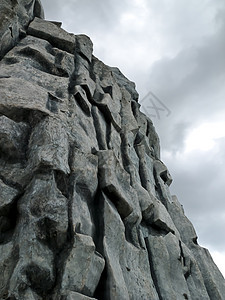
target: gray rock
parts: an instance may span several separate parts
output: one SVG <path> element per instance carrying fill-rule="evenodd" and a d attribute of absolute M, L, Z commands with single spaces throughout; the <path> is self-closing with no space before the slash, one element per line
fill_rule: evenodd
<path fill-rule="evenodd" d="M 45 167 L 64 172 L 66 174 L 68 174 L 70 170 L 68 165 L 69 147 L 66 126 L 58 119 L 49 118 L 45 118 L 36 126 L 32 132 L 29 143 L 28 158 L 29 167 L 36 171 L 39 168 Z"/>
<path fill-rule="evenodd" d="M 149 118 L 145 118 L 147 119 L 148 128 L 147 131 L 148 145 L 152 148 L 153 148 L 154 157 L 158 159 L 160 159 L 160 147 L 159 138 L 156 132 L 152 122 Z"/>
<path fill-rule="evenodd" d="M 179 235 L 178 231 L 173 222 L 167 210 L 163 204 L 158 200 L 153 198 L 153 207 L 150 213 L 149 212 L 149 217 L 146 216 L 145 219 L 146 223 L 153 225 L 155 227 L 157 227 L 162 230 L 168 233 L 169 232 L 170 232 L 179 236 Z"/>
<path fill-rule="evenodd" d="M 108 149 L 108 145 L 107 140 L 109 140 L 110 139 L 112 134 L 112 130 L 108 131 L 110 130 L 108 129 L 110 125 L 107 124 L 104 116 L 97 106 L 93 105 L 92 108 L 92 117 L 93 117 L 96 134 L 97 139 L 98 143 L 98 146 L 100 150 L 106 150 Z M 108 132 L 109 136 L 106 138 Z M 113 141 L 115 140 L 114 138 Z M 120 139 L 120 136 L 119 137 Z"/>
<path fill-rule="evenodd" d="M 196 232 L 176 197 L 172 197 L 169 189 L 172 179 L 166 167 L 160 159 L 159 139 L 151 120 L 141 113 L 135 86 L 118 69 L 107 66 L 93 55 L 93 44 L 88 36 L 71 34 L 62 29 L 60 22 L 42 20 L 43 12 L 40 0 L 24 0 L 10 1 L 2 0 L 0 4 L 0 268 L 0 298 L 18 300 L 111 299 L 128 300 L 201 299 L 222 300 L 225 294 L 225 281 L 207 250 L 198 245 Z"/>
<path fill-rule="evenodd" d="M 4 156 L 8 156 L 12 159 L 16 158 L 21 159 L 25 157 L 26 146 L 28 138 L 30 128 L 27 124 L 22 122 L 18 123 L 17 123 L 10 119 L 5 116 L 1 116 L 0 119 L 0 140 L 1 154 L 5 153 L 4 154 Z"/>
<path fill-rule="evenodd" d="M 125 77 L 117 67 L 111 67 L 112 72 L 114 77 L 115 77 L 117 82 L 120 87 L 125 87 L 126 89 L 130 94 L 132 99 L 136 101 L 138 100 L 139 96 L 136 90 L 135 89 L 135 84 L 136 83 L 132 82 Z"/>
<path fill-rule="evenodd" d="M 23 297 L 24 300 L 40 300 L 41 298 L 40 296 L 30 289 L 27 289 L 24 294 Z"/>
<path fill-rule="evenodd" d="M 84 113 L 86 113 L 89 117 L 91 114 L 91 106 L 90 102 L 89 102 L 85 91 L 82 87 L 81 85 L 76 85 L 74 89 L 74 96 L 79 106 L 80 106 Z"/>
<path fill-rule="evenodd" d="M 69 121 L 69 125 L 70 131 L 68 132 L 69 136 L 70 143 L 72 146 L 81 150 L 81 152 L 88 153 L 90 153 L 95 150 L 95 151 L 99 149 L 99 148 L 96 135 L 96 131 L 94 123 L 94 119 L 86 114 L 78 104 L 77 106 L 74 98 L 73 96 L 74 102 L 72 99 L 70 103 L 73 108 L 72 110 L 70 107 L 71 112 L 71 116 L 68 121 Z"/>
<path fill-rule="evenodd" d="M 120 113 L 121 109 L 122 93 L 117 83 L 112 75 L 112 72 L 110 68 L 106 66 L 100 61 L 95 58 L 93 60 L 93 74 L 97 83 L 96 90 L 93 99 L 95 103 L 101 110 L 105 116 L 107 121 L 111 121 L 118 132 L 121 130 L 121 118 Z"/>
<path fill-rule="evenodd" d="M 7 213 L 12 205 L 16 196 L 19 194 L 18 190 L 7 185 L 0 179 L 0 214 L 7 214 Z"/>
<path fill-rule="evenodd" d="M 156 184 L 153 172 L 154 157 L 150 153 L 145 150 L 149 150 L 147 146 L 146 148 L 145 142 L 144 145 L 141 141 L 141 143 L 135 145 L 135 150 L 139 159 L 139 166 L 140 170 L 139 172 L 142 186 L 151 194 L 153 194 L 153 196 L 156 196 Z"/>
<path fill-rule="evenodd" d="M 119 132 L 117 131 L 112 123 L 108 124 L 106 122 L 106 134 L 107 138 L 106 140 L 108 148 L 108 149 L 113 150 L 114 153 L 117 159 L 121 162 L 122 158 L 121 154 L 121 150 L 120 150 L 122 146 L 121 136 Z"/>
<path fill-rule="evenodd" d="M 110 94 L 106 93 L 107 94 L 95 93 L 94 98 L 95 103 L 100 109 L 106 117 L 107 120 L 112 122 L 112 123 L 118 131 L 120 130 L 121 126 L 121 118 L 118 111 L 114 111 L 113 107 L 114 107 L 113 99 L 111 98 Z"/>
<path fill-rule="evenodd" d="M 42 18 L 44 17 L 44 12 L 40 0 L 27 0 L 9 1 L 3 0 L 0 4 L 0 12 L 1 10 L 0 17 L 0 60 L 19 40 L 21 35 L 27 35 L 25 30 L 30 21 L 35 17 Z"/>
<path fill-rule="evenodd" d="M 69 292 L 69 293 L 65 299 L 68 300 L 96 300 L 96 298 L 91 298 L 82 294 L 75 292 Z"/>
<path fill-rule="evenodd" d="M 191 251 L 187 247 L 184 243 L 180 242 L 181 251 L 181 255 L 180 259 L 183 263 L 183 272 L 187 282 L 188 287 L 191 297 L 191 299 L 195 300 L 200 299 L 210 299 L 205 286 L 201 271 L 200 270 L 196 259 Z"/>
<path fill-rule="evenodd" d="M 9 295 L 20 299 L 24 299 L 28 289 L 32 286 L 32 289 L 42 296 L 47 293 L 52 289 L 55 282 L 54 263 L 54 252 L 61 248 L 67 238 L 68 223 L 67 200 L 56 187 L 53 174 L 39 174 L 28 186 L 26 192 L 18 201 L 18 211 L 20 216 L 15 231 L 14 244 L 18 250 L 18 260 L 9 281 Z"/>
<path fill-rule="evenodd" d="M 197 262 L 203 278 L 206 289 L 210 299 L 215 299 L 222 300 L 224 297 L 225 288 L 224 287 L 224 278 L 218 269 L 213 260 L 208 250 L 197 245 L 194 245 L 191 249 L 194 256 Z"/>
<path fill-rule="evenodd" d="M 159 300 L 151 275 L 148 257 L 146 249 L 138 249 L 126 241 L 125 236 L 125 227 L 118 213 L 113 204 L 111 204 L 109 200 L 103 193 L 104 219 L 104 235 L 103 242 L 104 254 L 106 258 L 107 278 L 105 290 L 105 299 L 150 299 Z"/>
<path fill-rule="evenodd" d="M 175 299 L 189 299 L 190 297 L 188 289 L 184 278 L 179 260 L 179 249 L 178 240 L 174 243 L 174 237 L 170 232 L 166 236 L 158 235 L 150 235 L 147 239 L 147 245 L 149 252 L 149 258 L 151 262 L 152 272 L 154 275 L 156 288 L 158 292 L 160 299 L 166 299 L 170 300 Z M 169 244 L 166 243 L 169 239 Z M 176 271 L 174 273 L 174 267 Z M 173 264 L 176 263 L 176 265 Z"/>
<path fill-rule="evenodd" d="M 71 212 L 72 225 L 75 233 L 77 229 L 79 233 L 80 233 L 94 237 L 95 232 L 94 214 L 91 208 L 93 207 L 98 187 L 98 159 L 97 155 L 89 154 L 81 152 L 80 150 L 75 148 L 71 159 L 71 169 L 72 173 L 71 180 L 73 191 L 72 195 Z"/>
<path fill-rule="evenodd" d="M 0 96 L 1 100 L 0 105 L 0 113 L 16 121 L 28 120 L 30 111 L 37 111 L 44 115 L 52 114 L 46 107 L 48 96 L 47 92 L 39 86 L 35 84 L 30 83 L 24 79 L 14 78 L 0 78 Z"/>
<path fill-rule="evenodd" d="M 35 18 L 29 25 L 28 30 L 28 34 L 49 41 L 53 46 L 66 51 L 70 53 L 74 54 L 75 48 L 75 37 L 74 35 L 67 32 L 59 27 L 55 24 L 51 22 L 37 18 Z"/>
<path fill-rule="evenodd" d="M 86 294 L 88 297 L 93 295 L 99 281 L 102 272 L 104 268 L 105 263 L 104 259 L 99 253 L 95 252 L 95 246 L 91 237 L 84 235 L 76 233 L 74 237 L 74 243 L 70 253 L 68 257 L 64 268 L 62 280 L 62 292 L 69 290 L 77 292 Z"/>
<path fill-rule="evenodd" d="M 5 157 L 4 157 L 0 159 L 0 170 L 1 178 L 6 182 L 10 183 L 11 186 L 16 187 L 21 190 L 24 187 L 30 182 L 31 177 L 29 172 L 26 167 L 26 160 L 20 161 L 13 161 L 13 162 L 9 159 L 7 159 L 7 162 Z"/>
<path fill-rule="evenodd" d="M 35 0 L 34 7 L 34 16 L 38 17 L 42 19 L 44 19 L 45 16 L 44 13 L 43 7 L 41 3 L 41 0 Z"/>
<path fill-rule="evenodd" d="M 122 167 L 114 154 L 112 150 L 107 150 L 98 152 L 99 162 L 99 171 L 100 187 L 111 199 L 114 203 L 118 210 L 122 218 L 127 217 L 133 210 L 132 204 L 135 200 L 131 198 L 133 198 L 134 192 L 131 187 L 129 183 L 130 180 L 129 175 Z"/>
<path fill-rule="evenodd" d="M 188 246 L 186 247 L 190 247 L 194 244 L 192 243 L 197 243 L 197 235 L 193 226 L 186 216 L 185 217 L 184 211 L 182 207 L 175 196 L 172 197 L 173 201 L 168 205 L 168 211 L 172 218 L 174 223 L 180 234 L 181 238 L 181 240 Z"/>
<path fill-rule="evenodd" d="M 172 182 L 172 178 L 169 172 L 168 171 L 167 167 L 159 160 L 155 160 L 154 163 L 154 169 L 156 173 L 156 175 L 158 178 L 159 179 L 161 178 L 166 185 L 170 186 L 170 185 Z"/>
<path fill-rule="evenodd" d="M 68 214 L 67 203 L 68 201 L 57 188 L 53 175 L 46 175 L 39 178 L 35 178 L 31 183 L 27 192 L 26 197 L 32 194 L 32 196 L 29 200 L 29 210 L 27 213 L 32 215 L 32 217 L 36 218 L 35 223 L 35 231 L 37 238 L 43 242 L 48 242 L 49 246 L 55 249 L 60 248 L 65 244 L 67 239 L 68 223 Z M 27 207 L 23 207 L 24 211 L 26 211 L 28 207 L 27 203 Z"/>
<path fill-rule="evenodd" d="M 76 77 L 76 85 L 81 85 L 79 86 L 83 87 L 87 94 L 89 98 L 93 97 L 96 86 L 95 83 L 90 77 L 88 73 L 89 72 L 84 72 L 86 73 L 78 74 Z"/>
<path fill-rule="evenodd" d="M 168 186 L 171 184 L 172 180 L 172 179 L 165 165 L 159 160 L 155 160 L 154 163 L 153 169 L 156 186 L 156 189 L 157 193 L 161 199 L 162 203 L 164 204 L 167 209 L 169 204 L 172 200 L 171 195 Z"/>
<path fill-rule="evenodd" d="M 123 246 L 123 243 L 125 239 L 125 229 L 120 217 L 115 207 L 108 201 L 107 197 L 103 193 L 102 198 L 104 209 L 104 237 L 103 242 L 104 256 L 106 260 L 107 279 L 106 284 L 104 288 L 104 295 L 106 299 L 129 299 L 129 295 L 128 288 L 126 285 L 122 270 L 122 266 L 120 265 L 120 261 L 122 260 L 125 253 L 125 250 Z M 114 233 L 112 236 L 112 231 Z"/>
<path fill-rule="evenodd" d="M 77 35 L 76 38 L 77 48 L 77 52 L 82 56 L 83 56 L 91 63 L 92 60 L 93 44 L 89 37 L 85 35 Z"/>
<path fill-rule="evenodd" d="M 2 300 L 8 296 L 8 283 L 16 266 L 18 259 L 18 248 L 14 247 L 13 241 L 8 243 L 0 245 L 0 270 L 1 268 L 0 277 L 0 296 Z"/>
<path fill-rule="evenodd" d="M 131 104 L 131 99 L 132 99 L 129 93 L 125 88 L 121 88 L 123 97 L 122 96 L 121 104 L 121 108 L 122 124 L 123 130 L 126 130 L 128 134 L 128 132 L 133 132 L 133 133 L 138 131 L 138 125 L 136 120 L 133 114 Z"/>

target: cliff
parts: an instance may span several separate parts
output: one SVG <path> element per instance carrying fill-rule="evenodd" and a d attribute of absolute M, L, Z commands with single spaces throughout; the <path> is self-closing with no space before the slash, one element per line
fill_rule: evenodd
<path fill-rule="evenodd" d="M 186 299 L 223 300 L 225 293 L 225 281 L 207 250 L 198 245 L 196 233 L 175 196 L 171 196 L 169 189 L 172 179 L 166 167 L 160 159 L 159 140 L 152 123 L 139 109 L 138 98 L 134 83 L 130 82 L 118 69 L 107 66 L 92 54 L 93 45 L 88 36 L 74 35 L 63 30 L 60 23 L 43 20 L 44 15 L 40 0 L 2 0 L 0 6 L 0 193 L 0 299 L 37 300 L 41 299 L 78 300 L 99 299 L 126 300 L 130 299 L 159 300 Z"/>

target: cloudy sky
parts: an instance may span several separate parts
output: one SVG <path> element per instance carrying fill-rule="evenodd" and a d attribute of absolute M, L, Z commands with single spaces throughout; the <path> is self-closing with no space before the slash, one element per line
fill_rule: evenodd
<path fill-rule="evenodd" d="M 161 147 L 162 159 L 167 165 L 174 180 L 171 189 L 172 193 L 177 195 L 185 210 L 186 214 L 194 225 L 198 235 L 200 244 L 209 249 L 215 261 L 225 276 L 225 172 L 225 37 L 225 0 L 219 0 L 112 0 L 41 0 L 45 10 L 46 19 L 62 21 L 64 29 L 77 34 L 84 33 L 91 37 L 94 44 L 94 55 L 110 66 L 117 66 L 130 79 L 135 82 L 139 93 L 143 111 L 152 118 L 161 140 Z"/>

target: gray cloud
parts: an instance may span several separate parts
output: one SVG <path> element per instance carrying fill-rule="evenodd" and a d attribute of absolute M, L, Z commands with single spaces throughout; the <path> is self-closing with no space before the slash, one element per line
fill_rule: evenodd
<path fill-rule="evenodd" d="M 170 172 L 176 174 L 173 186 L 171 188 L 172 192 L 177 194 L 180 202 L 184 204 L 184 208 L 187 216 L 189 216 L 194 224 L 200 239 L 200 243 L 220 250 L 224 250 L 225 242 L 223 238 L 225 225 L 225 213 L 224 190 L 224 173 L 225 157 L 219 154 L 224 151 L 225 140 L 224 138 L 217 141 L 217 151 L 212 150 L 204 153 L 198 153 L 190 155 L 185 161 L 180 158 L 176 159 L 176 156 L 167 162 L 170 168 Z"/>
<path fill-rule="evenodd" d="M 225 79 L 225 61 L 224 57 L 225 47 L 225 41 L 221 38 L 225 27 L 223 22 L 219 27 L 215 33 L 204 39 L 200 45 L 194 45 L 181 51 L 173 59 L 164 58 L 154 63 L 150 69 L 149 80 L 149 85 L 153 90 L 158 91 L 158 96 L 162 99 L 172 112 L 171 116 L 167 120 L 163 119 L 155 122 L 163 142 L 163 148 L 167 149 L 174 148 L 179 149 L 184 142 L 176 138 L 177 132 L 182 130 L 184 123 L 189 125 L 189 130 L 201 122 L 216 119 L 221 116 L 221 112 L 225 112 L 225 105 L 224 101 L 225 89 L 224 85 Z M 167 131 L 163 130 L 166 124 Z"/>
<path fill-rule="evenodd" d="M 119 2 L 115 6 L 115 2 L 111 0 L 104 1 L 96 0 L 70 0 L 66 1 L 58 0 L 49 0 L 42 0 L 42 3 L 45 9 L 46 13 L 46 17 L 52 19 L 61 19 L 65 28 L 68 29 L 67 27 L 74 28 L 74 33 L 83 33 L 83 30 L 87 30 L 86 34 L 92 33 L 94 31 L 100 31 L 104 32 L 112 28 L 116 23 L 117 19 L 127 5 L 127 1 Z"/>
<path fill-rule="evenodd" d="M 207 246 L 221 251 L 225 249 L 225 241 L 223 237 L 223 230 L 225 227 L 225 216 L 224 187 L 225 175 L 224 138 L 217 142 L 217 148 L 204 153 L 200 151 L 193 154 L 189 159 L 182 155 L 184 147 L 184 142 L 187 135 L 193 128 L 204 122 L 212 122 L 225 119 L 225 105 L 224 101 L 225 89 L 224 85 L 225 79 L 225 61 L 224 57 L 225 49 L 225 42 L 223 38 L 223 33 L 225 28 L 224 15 L 224 9 L 214 7 L 215 13 L 211 23 L 212 27 L 209 35 L 205 34 L 203 28 L 201 31 L 203 36 L 197 41 L 194 39 L 189 47 L 184 47 L 173 57 L 163 57 L 154 63 L 149 69 L 149 85 L 154 90 L 159 92 L 157 94 L 172 111 L 171 117 L 155 120 L 155 124 L 161 138 L 162 148 L 165 152 L 169 152 L 170 156 L 166 155 L 164 160 L 168 166 L 174 178 L 174 182 L 172 188 L 172 192 L 178 195 L 179 199 L 184 205 L 186 213 L 193 223 L 200 237 L 200 242 Z"/>

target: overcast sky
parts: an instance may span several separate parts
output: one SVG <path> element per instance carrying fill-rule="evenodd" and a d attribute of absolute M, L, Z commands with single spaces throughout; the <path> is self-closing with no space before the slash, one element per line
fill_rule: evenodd
<path fill-rule="evenodd" d="M 103 0 L 41 0 L 45 10 L 46 19 L 62 21 L 64 29 L 75 34 L 83 33 L 89 36 L 94 44 L 94 55 L 110 66 L 117 66 L 130 80 L 135 81 L 139 93 L 143 111 L 152 118 L 160 138 L 161 144 L 161 157 L 166 164 L 173 178 L 171 189 L 172 193 L 177 195 L 180 202 L 184 205 L 185 213 L 193 223 L 199 237 L 199 244 L 209 249 L 215 261 L 225 276 L 225 196 L 225 80 L 225 0 Z"/>

